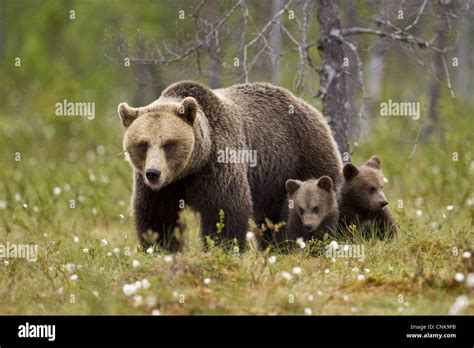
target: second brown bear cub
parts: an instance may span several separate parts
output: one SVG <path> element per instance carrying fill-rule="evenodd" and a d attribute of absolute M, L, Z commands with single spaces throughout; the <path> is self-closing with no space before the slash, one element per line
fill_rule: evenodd
<path fill-rule="evenodd" d="M 285 229 L 285 238 L 288 240 L 294 240 L 300 238 L 307 240 L 314 238 L 321 239 L 326 232 L 330 234 L 336 230 L 339 216 L 335 187 L 331 178 L 327 176 L 323 176 L 318 179 L 311 179 L 306 181 L 294 180 L 287 180 L 285 187 L 288 193 L 289 212 L 287 225 Z"/>
<path fill-rule="evenodd" d="M 391 237 L 396 231 L 396 227 L 387 206 L 388 202 L 383 191 L 384 179 L 381 169 L 381 162 L 379 156 L 373 156 L 365 164 L 357 166 L 351 163 L 346 163 L 343 168 L 344 181 L 340 191 L 339 200 L 340 225 L 342 229 L 350 225 L 355 225 L 359 228 L 367 228 L 372 225 L 378 233 L 380 238 Z"/>

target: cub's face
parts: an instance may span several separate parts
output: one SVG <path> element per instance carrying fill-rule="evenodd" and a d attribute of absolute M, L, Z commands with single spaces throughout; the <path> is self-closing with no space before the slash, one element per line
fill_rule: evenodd
<path fill-rule="evenodd" d="M 190 160 L 194 147 L 195 142 L 193 126 L 197 111 L 197 104 L 194 98 L 187 97 L 181 103 L 171 102 L 166 104 L 155 103 L 143 108 L 132 108 L 124 103 L 119 105 L 118 112 L 123 124 L 126 129 L 123 141 L 123 148 L 128 154 L 132 167 L 143 176 L 145 183 L 154 190 L 158 190 L 180 178 Z"/>
<path fill-rule="evenodd" d="M 359 210 L 362 210 L 369 214 L 376 214 L 387 206 L 388 202 L 383 191 L 384 183 L 384 178 L 381 169 L 381 164 L 380 160 L 377 156 L 373 156 L 370 160 L 363 165 L 358 166 L 348 163 L 344 166 L 343 171 L 345 181 L 342 189 L 348 199 L 350 199 L 352 205 Z"/>
<path fill-rule="evenodd" d="M 304 182 L 297 180 L 288 180 L 286 183 L 286 189 L 289 195 L 289 197 L 293 202 L 293 208 L 298 215 L 306 232 L 314 232 L 327 217 L 332 212 L 336 209 L 336 197 L 333 188 L 333 182 L 331 178 L 327 176 L 323 176 L 317 180 L 312 179 Z"/>

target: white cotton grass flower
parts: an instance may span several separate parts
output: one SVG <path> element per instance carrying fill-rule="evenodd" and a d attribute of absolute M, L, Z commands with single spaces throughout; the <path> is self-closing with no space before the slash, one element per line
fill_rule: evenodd
<path fill-rule="evenodd" d="M 283 278 L 288 281 L 291 281 L 293 278 L 293 276 L 289 273 L 285 271 L 282 271 L 280 274 L 282 277 Z"/>
<path fill-rule="evenodd" d="M 306 245 L 306 244 L 303 239 L 304 238 L 298 237 L 300 238 L 297 238 L 296 242 L 298 246 L 302 249 L 304 249 Z"/>
<path fill-rule="evenodd" d="M 360 281 L 364 281 L 365 280 L 365 276 L 363 274 L 359 274 L 357 277 L 357 280 Z"/>
<path fill-rule="evenodd" d="M 64 266 L 65 269 L 70 273 L 71 273 L 76 269 L 76 265 L 73 263 L 66 263 Z"/>
<path fill-rule="evenodd" d="M 354 267 L 353 269 L 352 267 L 352 272 L 357 273 L 355 272 L 359 272 L 359 268 L 358 267 Z"/>
<path fill-rule="evenodd" d="M 113 255 L 112 252 L 108 252 L 107 255 L 109 257 L 111 257 Z"/>
<path fill-rule="evenodd" d="M 22 197 L 18 192 L 14 197 L 15 201 L 19 202 L 22 198 Z"/>
<path fill-rule="evenodd" d="M 469 198 L 467 201 L 467 205 L 469 206 L 473 206 L 474 204 L 474 198 Z"/>
<path fill-rule="evenodd" d="M 303 309 L 305 310 L 304 311 L 305 315 L 312 315 L 312 309 L 308 307 L 307 307 Z"/>
<path fill-rule="evenodd" d="M 365 273 L 368 273 L 366 274 L 370 273 L 370 269 L 369 268 L 366 268 L 364 269 Z"/>
<path fill-rule="evenodd" d="M 338 242 L 334 240 L 333 242 L 332 240 L 330 244 L 329 244 L 332 249 L 338 249 L 339 247 Z"/>
<path fill-rule="evenodd" d="M 146 251 L 147 254 L 152 254 L 154 250 L 154 248 L 153 247 L 149 247 Z"/>
<path fill-rule="evenodd" d="M 253 241 L 255 238 L 255 234 L 252 232 L 250 231 L 246 233 L 246 240 L 249 242 Z"/>
<path fill-rule="evenodd" d="M 64 190 L 67 192 L 69 192 L 71 189 L 72 188 L 70 184 L 66 183 L 64 186 Z"/>
<path fill-rule="evenodd" d="M 138 260 L 134 259 L 132 262 L 132 267 L 134 268 L 138 268 L 140 266 L 140 262 Z"/>
<path fill-rule="evenodd" d="M 23 206 L 23 208 L 27 209 L 28 207 L 29 206 L 25 203 L 21 206 Z"/>
<path fill-rule="evenodd" d="M 272 255 L 273 256 L 268 257 L 268 262 L 271 264 L 275 264 L 276 260 L 276 256 Z"/>
<path fill-rule="evenodd" d="M 104 247 L 108 245 L 108 241 L 105 239 L 101 239 L 100 243 L 102 247 Z"/>
<path fill-rule="evenodd" d="M 6 201 L 4 200 L 0 200 L 0 210 L 2 210 L 6 209 L 7 205 Z"/>
<path fill-rule="evenodd" d="M 157 309 L 153 309 L 151 312 L 151 315 L 155 316 L 159 316 L 161 315 L 161 311 Z"/>
<path fill-rule="evenodd" d="M 424 214 L 423 213 L 422 211 L 418 209 L 417 211 L 416 209 L 416 217 L 420 217 Z"/>
<path fill-rule="evenodd" d="M 296 275 L 301 275 L 302 273 L 302 269 L 299 267 L 295 267 L 292 269 L 292 273 Z"/>
<path fill-rule="evenodd" d="M 96 297 L 98 298 L 99 296 L 99 292 L 95 290 L 91 292 L 93 293 L 92 294 Z"/>
<path fill-rule="evenodd" d="M 144 289 L 148 289 L 150 286 L 150 281 L 149 283 L 148 279 L 145 279 L 141 280 L 141 285 L 143 288 Z"/>
<path fill-rule="evenodd" d="M 466 259 L 472 258 L 471 257 L 472 255 L 470 251 L 465 251 L 462 253 L 462 257 Z"/>
<path fill-rule="evenodd" d="M 133 296 L 133 302 L 134 300 L 133 306 L 136 307 L 141 306 L 143 303 L 143 297 L 140 295 L 137 295 Z"/>
<path fill-rule="evenodd" d="M 59 196 L 61 193 L 62 192 L 61 187 L 58 186 L 54 188 L 53 193 L 55 196 Z"/>
<path fill-rule="evenodd" d="M 120 249 L 119 248 L 115 248 L 111 251 L 117 256 L 121 255 L 120 254 Z"/>
<path fill-rule="evenodd" d="M 423 203 L 424 201 L 423 197 L 418 197 L 416 198 L 414 203 L 416 207 L 420 207 Z"/>
<path fill-rule="evenodd" d="M 469 273 L 466 278 L 466 284 L 468 288 L 473 289 L 474 289 L 474 273 Z"/>
<path fill-rule="evenodd" d="M 75 281 L 78 280 L 78 275 L 76 274 L 72 274 L 74 275 L 71 275 L 70 279 L 71 281 Z"/>
<path fill-rule="evenodd" d="M 455 274 L 454 279 L 458 282 L 463 282 L 465 278 L 464 274 L 459 272 Z"/>
<path fill-rule="evenodd" d="M 122 289 L 124 294 L 127 296 L 130 296 L 136 293 L 137 289 L 138 288 L 134 285 L 136 284 L 125 284 Z"/>
<path fill-rule="evenodd" d="M 446 210 L 451 211 L 455 210 L 454 209 L 454 206 L 452 205 L 448 205 L 446 208 Z"/>
<path fill-rule="evenodd" d="M 209 278 L 205 278 L 203 281 L 204 284 L 209 285 L 211 283 L 211 279 Z"/>
<path fill-rule="evenodd" d="M 90 249 L 89 251 L 89 248 L 83 248 L 83 252 L 85 253 L 89 253 Z"/>
<path fill-rule="evenodd" d="M 327 274 L 331 273 L 330 272 L 330 270 L 329 269 L 325 269 L 324 273 Z"/>
<path fill-rule="evenodd" d="M 173 260 L 173 256 L 171 255 L 165 255 L 163 258 L 163 260 L 167 263 L 171 263 Z"/>
<path fill-rule="evenodd" d="M 142 282 L 138 280 L 133 283 L 137 290 L 141 289 L 142 287 Z"/>
<path fill-rule="evenodd" d="M 309 294 L 307 298 L 308 300 L 308 301 L 312 302 L 314 299 L 314 297 L 311 293 L 310 296 Z"/>
<path fill-rule="evenodd" d="M 449 311 L 449 314 L 452 315 L 458 315 L 462 313 L 465 308 L 469 305 L 469 300 L 467 296 L 466 295 L 462 295 L 462 296 L 457 297 L 454 303 L 451 307 Z"/>

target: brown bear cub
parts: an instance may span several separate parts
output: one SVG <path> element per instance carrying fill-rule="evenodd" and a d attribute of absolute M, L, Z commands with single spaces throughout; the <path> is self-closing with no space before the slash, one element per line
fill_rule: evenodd
<path fill-rule="evenodd" d="M 299 238 L 306 240 L 315 239 L 322 239 L 325 233 L 331 234 L 336 231 L 338 222 L 338 209 L 335 186 L 332 180 L 329 176 L 323 176 L 318 179 L 311 179 L 306 181 L 294 180 L 291 179 L 286 181 L 286 188 L 288 195 L 288 205 L 289 211 L 288 218 L 288 222 L 283 232 L 278 238 L 278 242 L 288 241 L 292 242 Z"/>
<path fill-rule="evenodd" d="M 381 162 L 379 156 L 373 156 L 365 164 L 357 166 L 351 163 L 346 163 L 343 168 L 344 181 L 340 193 L 339 200 L 340 226 L 344 228 L 352 224 L 362 229 L 367 228 L 372 225 L 377 229 L 379 238 L 392 237 L 396 231 L 396 227 L 387 206 L 388 202 L 383 191 L 384 179 L 381 169 Z"/>

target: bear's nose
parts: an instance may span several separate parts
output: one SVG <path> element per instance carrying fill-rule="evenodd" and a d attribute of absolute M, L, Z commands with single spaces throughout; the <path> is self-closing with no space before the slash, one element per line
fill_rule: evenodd
<path fill-rule="evenodd" d="M 154 182 L 158 180 L 160 176 L 161 172 L 159 170 L 155 169 L 147 169 L 146 172 L 146 177 L 149 182 Z"/>
<path fill-rule="evenodd" d="M 310 224 L 304 224 L 304 228 L 308 231 L 311 231 L 312 227 L 312 225 Z"/>
<path fill-rule="evenodd" d="M 388 201 L 384 200 L 386 201 L 383 201 L 380 203 L 382 208 L 386 206 L 387 204 L 388 206 Z"/>

